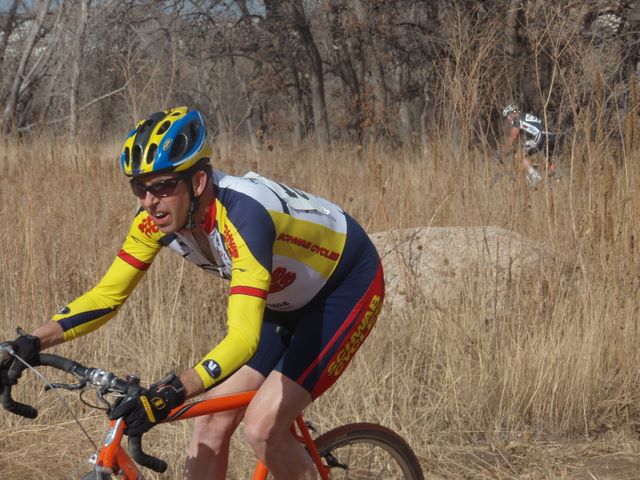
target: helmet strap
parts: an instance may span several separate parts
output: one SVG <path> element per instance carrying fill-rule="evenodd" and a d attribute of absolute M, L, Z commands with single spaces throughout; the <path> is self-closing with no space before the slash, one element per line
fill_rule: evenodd
<path fill-rule="evenodd" d="M 200 197 L 196 195 L 195 188 L 191 180 L 189 181 L 190 187 L 189 191 L 190 197 L 190 202 L 188 219 L 184 229 L 192 230 L 196 227 L 195 216 L 200 206 L 199 201 Z M 204 171 L 207 177 L 207 182 L 210 182 L 212 177 L 209 172 L 205 169 L 201 169 L 195 168 L 188 175 L 190 179 L 192 174 L 198 171 Z M 206 190 L 206 186 L 203 193 L 203 195 Z"/>
<path fill-rule="evenodd" d="M 186 230 L 193 230 L 195 227 L 195 223 L 194 219 L 196 210 L 197 212 L 198 206 L 198 199 L 193 199 L 190 203 L 189 213 L 187 222 L 185 226 Z"/>
<path fill-rule="evenodd" d="M 188 218 L 185 228 L 188 230 L 193 230 L 195 227 L 195 215 L 199 207 L 199 200 L 195 193 L 194 188 L 192 183 L 190 181 L 190 187 L 189 191 L 190 195 L 190 202 Z"/>

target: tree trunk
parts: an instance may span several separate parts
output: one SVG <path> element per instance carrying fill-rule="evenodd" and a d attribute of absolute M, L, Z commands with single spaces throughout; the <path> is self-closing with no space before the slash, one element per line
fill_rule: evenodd
<path fill-rule="evenodd" d="M 293 100 L 293 140 L 295 145 L 299 145 L 306 135 L 306 129 L 308 121 L 304 104 L 304 93 L 297 70 L 293 69 L 291 73 L 293 79 L 294 93 L 292 100 Z"/>
<path fill-rule="evenodd" d="M 511 58 L 512 62 L 517 64 L 517 59 L 520 54 L 520 41 L 518 31 L 518 18 L 522 13 L 522 9 L 521 0 L 510 0 L 505 23 L 505 27 L 503 47 L 506 55 Z M 504 92 L 508 97 L 503 99 L 505 104 L 515 102 L 520 103 L 520 99 L 515 97 L 514 93 L 517 89 L 518 79 L 520 76 L 517 69 L 507 69 L 506 73 L 507 77 L 507 84 L 508 92 Z"/>
<path fill-rule="evenodd" d="M 25 79 L 25 73 L 27 65 L 32 53 L 40 30 L 43 24 L 52 0 L 42 0 L 36 17 L 26 40 L 22 56 L 17 70 L 15 74 L 13 82 L 9 96 L 3 112 L 3 129 L 6 134 L 15 128 L 15 119 L 17 106 L 19 99 L 21 87 Z"/>
<path fill-rule="evenodd" d="M 380 41 L 374 33 L 370 20 L 371 17 L 363 0 L 354 0 L 353 5 L 355 14 L 364 31 L 370 32 L 370 39 L 363 39 L 362 47 L 366 55 L 365 61 L 369 64 L 369 69 L 374 99 L 374 136 L 378 135 L 382 127 L 385 123 L 385 118 L 387 110 L 387 90 L 383 66 L 380 60 L 380 54 L 382 50 L 380 47 Z"/>
<path fill-rule="evenodd" d="M 296 29 L 300 35 L 308 57 L 308 62 L 310 70 L 310 84 L 314 121 L 316 136 L 319 146 L 326 146 L 329 142 L 329 124 L 326 106 L 322 60 L 305 15 L 303 5 L 301 0 L 295 0 L 292 5 L 292 11 L 294 23 Z"/>
<path fill-rule="evenodd" d="M 338 13 L 339 9 L 335 7 L 333 0 L 324 0 L 323 8 L 326 13 L 326 22 L 329 28 L 331 44 L 335 53 L 335 72 L 341 80 L 343 85 L 342 92 L 344 112 L 348 117 L 344 123 L 349 133 L 355 137 L 357 142 L 361 145 L 363 138 L 363 131 L 364 117 L 362 91 L 362 75 L 359 76 L 354 65 L 357 61 L 353 46 L 354 41 L 344 29 L 341 24 L 341 18 Z"/>
<path fill-rule="evenodd" d="M 70 88 L 70 96 L 69 101 L 70 113 L 68 129 L 70 134 L 73 138 L 77 135 L 78 127 L 78 108 L 79 84 L 81 72 L 80 66 L 82 62 L 83 40 L 85 30 L 88 17 L 88 13 L 89 5 L 91 0 L 82 0 L 80 6 L 78 16 L 79 16 L 73 44 L 73 55 Z"/>
<path fill-rule="evenodd" d="M 21 2 L 21 0 L 13 0 L 11 6 L 7 12 L 5 16 L 5 23 L 3 27 L 3 32 L 2 39 L 0 43 L 0 71 L 3 71 L 2 67 L 8 43 L 9 38 L 13 31 L 15 18 L 17 9 Z"/>

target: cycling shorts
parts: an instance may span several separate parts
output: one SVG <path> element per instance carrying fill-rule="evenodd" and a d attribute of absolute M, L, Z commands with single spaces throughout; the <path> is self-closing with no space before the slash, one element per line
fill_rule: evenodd
<path fill-rule="evenodd" d="M 553 156 L 555 150 L 556 142 L 556 135 L 552 133 L 543 133 L 537 141 L 533 139 L 527 140 L 524 144 L 523 149 L 526 155 L 530 156 L 535 154 L 541 151 L 545 152 L 548 147 L 549 157 Z"/>
<path fill-rule="evenodd" d="M 247 365 L 266 377 L 274 369 L 308 390 L 314 400 L 332 385 L 343 372 L 375 324 L 384 299 L 384 283 L 381 263 L 375 247 L 363 229 L 347 215 L 347 240 L 343 254 L 335 272 L 329 281 L 313 300 L 299 310 L 287 312 L 279 312 L 266 309 L 258 349 Z"/>

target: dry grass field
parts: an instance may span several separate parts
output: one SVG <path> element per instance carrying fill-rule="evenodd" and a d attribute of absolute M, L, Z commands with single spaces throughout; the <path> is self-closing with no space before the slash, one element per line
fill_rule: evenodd
<path fill-rule="evenodd" d="M 459 154 L 442 145 L 424 155 L 418 152 L 339 146 L 330 151 L 276 147 L 259 155 L 238 145 L 220 154 L 215 167 L 237 175 L 251 169 L 337 201 L 372 232 L 415 226 L 494 226 L 511 230 L 543 246 L 544 266 L 526 281 L 514 280 L 501 310 L 493 309 L 495 290 L 488 278 L 465 275 L 452 285 L 443 303 L 416 295 L 409 307 L 384 309 L 374 332 L 340 382 L 312 407 L 307 415 L 321 432 L 348 421 L 377 421 L 395 429 L 409 441 L 421 459 L 428 479 L 602 479 L 639 478 L 640 332 L 638 307 L 640 219 L 640 155 L 592 145 L 567 147 L 560 165 L 565 176 L 558 182 L 528 190 L 514 165 L 501 166 L 482 153 Z M 90 288 L 113 260 L 137 205 L 117 167 L 118 142 L 66 148 L 61 140 L 43 138 L 21 144 L 5 140 L 0 150 L 0 246 L 0 337 L 12 339 L 16 325 L 30 330 L 48 319 L 58 308 Z M 167 371 L 191 366 L 224 335 L 226 286 L 169 252 L 162 253 L 118 316 L 96 333 L 56 348 L 56 352 L 124 374 L 132 371 L 151 381 Z M 0 478 L 13 479 L 78 479 L 93 448 L 57 396 L 44 390 L 35 376 L 27 372 L 15 395 L 36 405 L 42 414 L 32 422 L 0 412 Z M 168 474 L 149 478 L 179 478 L 190 422 L 153 429 L 146 443 L 150 451 L 161 454 L 171 464 Z M 83 406 L 73 393 L 63 392 L 63 397 L 96 443 L 106 420 L 101 412 Z M 246 480 L 253 458 L 237 434 L 229 478 Z"/>

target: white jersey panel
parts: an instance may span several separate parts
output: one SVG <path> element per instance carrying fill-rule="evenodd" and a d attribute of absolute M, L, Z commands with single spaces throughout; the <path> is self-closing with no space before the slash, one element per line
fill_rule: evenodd
<path fill-rule="evenodd" d="M 272 280 L 270 291 L 268 293 L 266 303 L 269 309 L 280 311 L 294 310 L 303 306 L 311 300 L 320 290 L 326 281 L 315 270 L 304 264 L 288 257 L 274 255 L 273 259 Z"/>

